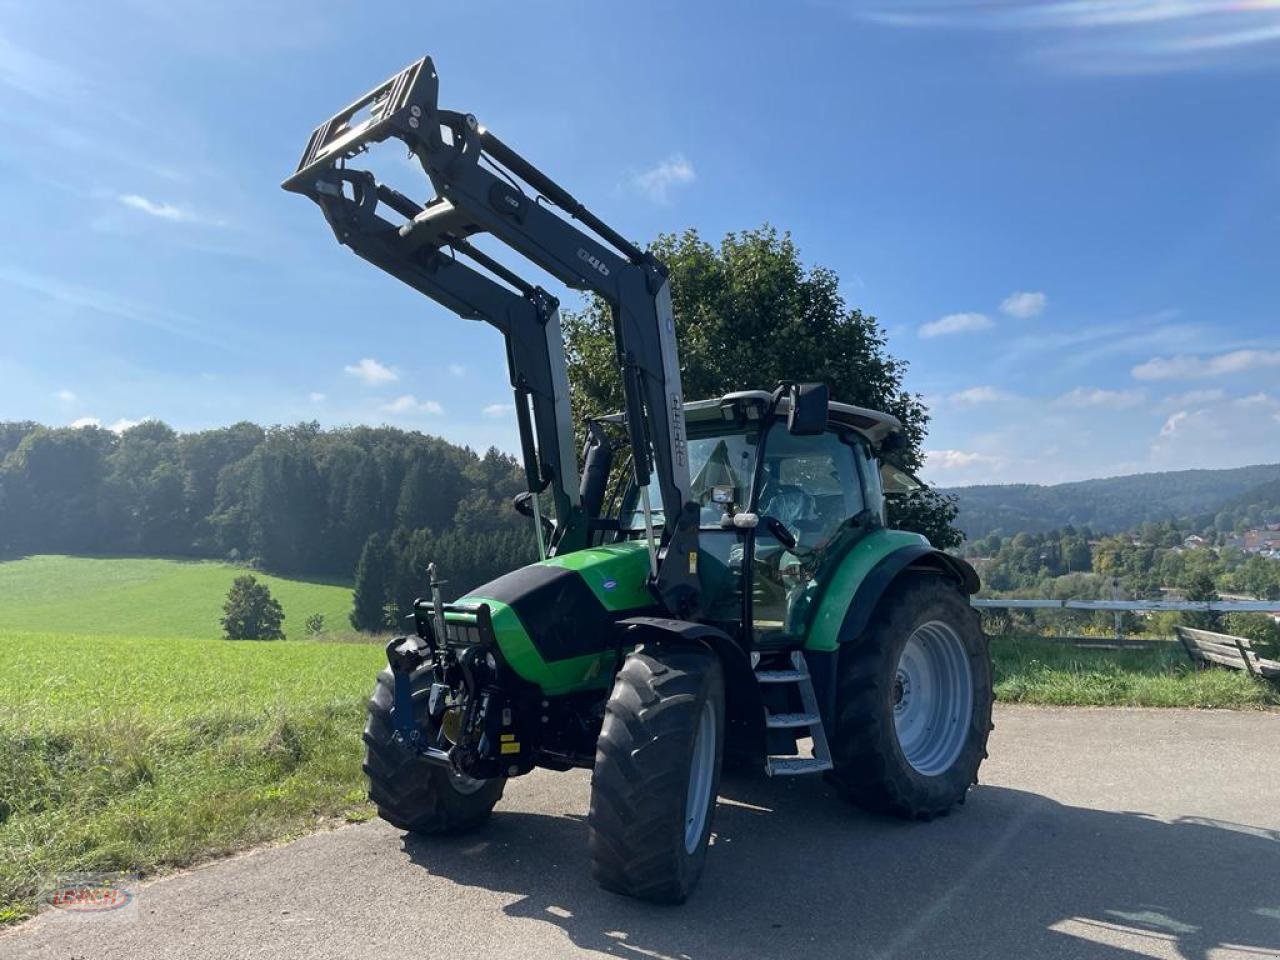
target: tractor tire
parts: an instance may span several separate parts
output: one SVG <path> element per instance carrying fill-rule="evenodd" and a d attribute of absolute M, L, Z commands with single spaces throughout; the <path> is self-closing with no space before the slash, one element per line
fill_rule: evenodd
<path fill-rule="evenodd" d="M 629 654 L 616 678 L 598 739 L 588 823 L 592 875 L 601 886 L 616 893 L 656 902 L 683 903 L 702 873 L 711 831 L 723 754 L 724 706 L 724 674 L 718 657 L 703 647 L 649 644 Z"/>
<path fill-rule="evenodd" d="M 503 793 L 506 779 L 476 780 L 462 777 L 443 766 L 426 760 L 394 740 L 391 713 L 394 681 L 390 669 L 385 669 L 379 674 L 368 708 L 367 722 L 362 738 L 366 747 L 363 768 L 369 782 L 369 796 L 381 818 L 400 829 L 417 834 L 448 834 L 464 832 L 486 820 Z M 431 668 L 422 668 L 412 678 L 413 699 L 424 706 L 433 680 Z M 424 734 L 433 733 L 423 724 Z"/>
<path fill-rule="evenodd" d="M 894 584 L 880 602 L 865 634 L 841 647 L 838 664 L 836 724 L 831 749 L 834 766 L 831 778 L 844 797 L 866 810 L 913 820 L 931 820 L 963 802 L 985 756 L 993 702 L 992 673 L 987 640 L 976 613 L 956 585 L 939 575 L 912 574 Z"/>

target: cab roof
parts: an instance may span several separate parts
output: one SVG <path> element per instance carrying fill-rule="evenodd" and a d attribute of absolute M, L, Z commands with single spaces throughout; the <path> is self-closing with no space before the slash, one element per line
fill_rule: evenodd
<path fill-rule="evenodd" d="M 889 414 L 832 400 L 829 404 L 828 423 L 851 428 L 874 444 L 879 444 L 888 436 L 901 430 L 902 425 L 899 419 Z M 760 416 L 772 399 L 772 393 L 762 390 L 749 390 L 729 393 L 718 399 L 709 399 L 689 402 L 684 405 L 686 420 L 693 424 L 724 419 L 726 408 L 741 407 L 747 409 L 748 420 L 752 418 L 750 411 L 754 407 L 756 417 Z M 776 415 L 785 416 L 789 411 L 790 399 L 784 396 L 778 404 Z M 622 413 L 616 413 L 599 419 L 604 423 L 622 423 Z"/>

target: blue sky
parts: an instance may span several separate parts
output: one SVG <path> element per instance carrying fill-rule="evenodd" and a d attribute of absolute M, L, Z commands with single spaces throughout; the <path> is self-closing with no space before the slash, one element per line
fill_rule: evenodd
<path fill-rule="evenodd" d="M 0 0 L 0 212 L 0 418 L 119 425 L 154 416 L 185 430 L 234 422 L 396 423 L 475 445 L 515 448 L 501 343 L 490 329 L 452 317 L 339 248 L 312 204 L 279 189 L 315 123 L 424 52 L 440 69 L 442 105 L 470 111 L 635 239 L 694 225 L 710 238 L 767 221 L 792 232 L 806 259 L 838 271 L 848 300 L 880 318 L 934 415 L 925 477 L 935 482 L 1050 481 L 1186 466 L 1280 461 L 1280 3 L 1140 1 L 1015 3 L 414 3 L 388 4 L 151 0 L 33 4 Z"/>

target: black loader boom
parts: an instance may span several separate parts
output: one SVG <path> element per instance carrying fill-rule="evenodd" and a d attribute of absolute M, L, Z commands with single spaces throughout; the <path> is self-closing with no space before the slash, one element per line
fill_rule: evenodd
<path fill-rule="evenodd" d="M 583 507 L 573 435 L 566 362 L 556 299 L 472 245 L 471 237 L 488 233 L 573 289 L 599 294 L 612 308 L 617 360 L 623 380 L 626 421 L 637 487 L 646 488 L 655 473 L 665 508 L 659 530 L 651 532 L 651 583 L 664 606 L 675 616 L 689 616 L 698 609 L 698 507 L 691 502 L 682 392 L 669 285 L 664 265 L 613 230 L 540 170 L 482 126 L 473 115 L 442 109 L 437 105 L 438 79 L 431 58 L 422 58 L 314 129 L 296 172 L 283 183 L 285 189 L 310 197 L 320 206 L 339 241 L 370 262 L 463 317 L 485 321 L 504 333 L 528 487 L 535 494 L 549 488 L 556 518 L 545 552 L 556 555 L 588 545 L 594 520 Z M 435 195 L 422 204 L 378 181 L 372 173 L 349 165 L 370 146 L 392 137 L 406 144 L 430 179 Z"/>

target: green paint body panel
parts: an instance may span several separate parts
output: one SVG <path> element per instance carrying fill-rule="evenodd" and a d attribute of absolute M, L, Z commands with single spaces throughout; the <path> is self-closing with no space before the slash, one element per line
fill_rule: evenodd
<path fill-rule="evenodd" d="M 539 686 L 544 693 L 551 696 L 607 687 L 612 681 L 614 653 L 606 638 L 601 638 L 606 647 L 599 653 L 552 661 L 544 660 L 515 610 L 506 603 L 486 597 L 482 587 L 460 599 L 461 603 L 485 603 L 489 605 L 498 647 L 510 667 L 522 678 Z M 588 548 L 545 560 L 538 563 L 576 572 L 606 609 L 615 612 L 652 607 L 655 602 L 646 585 L 649 570 L 647 545 L 642 541 L 628 541 Z M 475 621 L 463 614 L 446 614 L 446 619 L 461 622 Z"/>
<path fill-rule="evenodd" d="M 888 529 L 880 529 L 870 533 L 852 547 L 831 576 L 831 581 L 824 590 L 812 618 L 806 638 L 805 650 L 834 652 L 839 646 L 839 632 L 853 597 L 867 574 L 885 557 L 901 548 L 921 545 L 923 538 L 918 534 Z"/>
<path fill-rule="evenodd" d="M 607 687 L 611 680 L 615 654 L 604 637 L 602 651 L 551 662 L 543 658 L 515 610 L 507 603 L 485 596 L 483 586 L 458 601 L 465 604 L 488 603 L 497 643 L 506 662 L 522 678 L 540 687 L 549 697 Z M 637 540 L 592 547 L 539 562 L 577 573 L 608 612 L 620 613 L 652 607 L 655 602 L 646 585 L 649 567 L 646 543 Z M 839 633 L 850 603 L 862 581 L 879 562 L 899 548 L 921 545 L 922 537 L 913 533 L 883 529 L 871 532 L 852 547 L 831 576 L 831 580 L 819 597 L 806 637 L 805 650 L 834 651 L 839 647 Z M 464 613 L 448 613 L 446 619 L 461 623 L 475 623 L 475 617 Z"/>

